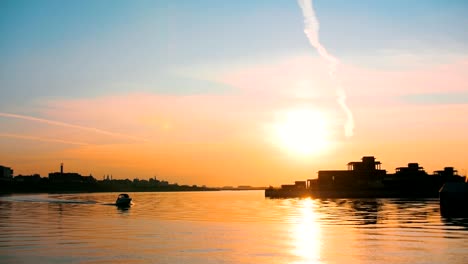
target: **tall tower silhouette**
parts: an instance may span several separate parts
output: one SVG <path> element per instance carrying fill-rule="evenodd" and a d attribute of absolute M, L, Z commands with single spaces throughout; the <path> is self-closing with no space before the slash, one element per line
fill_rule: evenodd
<path fill-rule="evenodd" d="M 63 174 L 63 163 L 61 163 L 60 168 L 60 172 L 62 176 Z"/>

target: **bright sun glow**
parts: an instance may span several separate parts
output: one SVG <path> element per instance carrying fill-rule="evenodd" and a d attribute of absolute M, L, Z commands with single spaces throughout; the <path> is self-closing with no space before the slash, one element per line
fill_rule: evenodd
<path fill-rule="evenodd" d="M 304 155 L 309 155 L 321 153 L 328 145 L 328 131 L 326 121 L 322 114 L 307 108 L 288 110 L 281 114 L 274 126 L 275 136 L 276 137 L 275 142 L 284 149 L 293 154 Z"/>

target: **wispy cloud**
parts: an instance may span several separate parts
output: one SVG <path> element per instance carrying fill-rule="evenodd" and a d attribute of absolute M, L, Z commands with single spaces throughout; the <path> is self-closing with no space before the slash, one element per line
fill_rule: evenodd
<path fill-rule="evenodd" d="M 86 146 L 90 145 L 90 144 L 82 142 L 71 141 L 58 139 L 51 138 L 35 137 L 37 136 L 21 135 L 4 133 L 0 133 L 0 137 L 3 137 L 16 139 L 29 140 L 47 142 L 59 143 L 66 144 L 75 145 Z"/>
<path fill-rule="evenodd" d="M 299 0 L 298 2 L 302 10 L 304 18 L 304 25 L 305 27 L 304 32 L 309 40 L 310 44 L 317 49 L 320 56 L 326 60 L 328 64 L 330 69 L 329 74 L 332 79 L 336 82 L 336 78 L 335 76 L 339 62 L 339 60 L 328 52 L 326 48 L 321 43 L 319 39 L 319 23 L 317 18 L 313 7 L 312 0 Z M 354 122 L 353 115 L 350 109 L 346 103 L 346 92 L 337 82 L 336 86 L 337 100 L 338 103 L 345 113 L 347 119 L 345 123 L 345 134 L 348 138 L 353 135 L 354 126 Z"/>
<path fill-rule="evenodd" d="M 65 127 L 75 129 L 83 130 L 110 136 L 138 141 L 149 141 L 146 139 L 137 137 L 129 135 L 118 133 L 108 131 L 92 127 L 89 127 L 72 124 L 58 121 L 35 117 L 31 116 L 15 114 L 10 113 L 0 112 L 0 116 L 8 118 L 21 119 L 36 122 L 47 124 L 49 125 Z"/>

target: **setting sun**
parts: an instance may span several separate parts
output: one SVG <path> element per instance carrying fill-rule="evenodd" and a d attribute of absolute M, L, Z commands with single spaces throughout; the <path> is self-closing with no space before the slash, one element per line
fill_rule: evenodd
<path fill-rule="evenodd" d="M 280 114 L 278 119 L 274 126 L 275 141 L 280 147 L 293 154 L 300 155 L 308 155 L 317 154 L 323 151 L 328 146 L 328 134 L 326 121 L 321 113 L 308 108 L 300 108 L 286 111 Z"/>

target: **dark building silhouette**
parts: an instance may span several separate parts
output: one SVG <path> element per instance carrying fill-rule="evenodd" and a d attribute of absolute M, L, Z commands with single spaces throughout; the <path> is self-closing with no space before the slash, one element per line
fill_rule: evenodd
<path fill-rule="evenodd" d="M 458 171 L 456 170 L 452 167 L 445 167 L 444 170 L 439 170 L 434 172 L 434 174 L 438 176 L 447 181 L 454 181 L 458 175 Z"/>
<path fill-rule="evenodd" d="M 57 172 L 49 173 L 49 182 L 54 184 L 55 183 L 85 183 L 96 182 L 95 178 L 91 175 L 89 176 L 82 176 L 81 174 L 77 173 L 69 172 L 71 173 L 65 173 L 63 170 L 63 163 L 61 163 L 60 170 L 60 172 Z"/>
<path fill-rule="evenodd" d="M 40 183 L 42 178 L 41 177 L 39 174 L 35 174 L 33 175 L 19 175 L 14 177 L 14 181 L 18 183 Z"/>
<path fill-rule="evenodd" d="M 0 181 L 12 181 L 13 177 L 13 170 L 11 168 L 3 166 L 0 165 Z"/>
<path fill-rule="evenodd" d="M 453 167 L 447 167 L 442 170 L 436 171 L 431 175 L 426 172 L 418 163 L 408 163 L 408 167 L 398 167 L 394 174 L 387 174 L 386 170 L 381 169 L 381 162 L 377 161 L 374 156 L 364 156 L 361 161 L 355 162 L 348 162 L 348 170 L 319 170 L 317 179 L 309 179 L 306 183 L 298 181 L 293 185 L 283 185 L 277 189 L 271 187 L 265 190 L 265 196 L 270 197 L 310 196 L 323 197 L 365 197 L 369 198 L 378 197 L 437 197 L 439 190 L 445 182 L 464 182 L 466 178 L 459 175 Z"/>
<path fill-rule="evenodd" d="M 78 173 L 70 172 L 64 172 L 64 166 L 61 162 L 59 172 L 55 172 L 49 173 L 48 177 L 42 177 L 38 174 L 30 175 L 19 175 L 13 178 L 13 171 L 11 168 L 0 166 L 0 193 L 18 193 L 41 192 L 101 192 L 156 191 L 215 191 L 215 188 L 200 187 L 196 185 L 191 186 L 174 184 L 164 181 L 159 180 L 155 177 L 148 180 L 140 180 L 137 178 L 133 180 L 125 179 L 113 179 L 112 175 L 104 177 L 102 181 L 97 181 L 92 175 L 88 176 L 83 176 Z"/>
<path fill-rule="evenodd" d="M 360 162 L 349 162 L 347 165 L 349 170 L 322 170 L 318 172 L 318 179 L 316 183 L 320 186 L 325 187 L 334 187 L 367 186 L 373 186 L 377 187 L 382 185 L 382 178 L 386 175 L 386 171 L 381 169 L 381 163 L 375 160 L 375 157 L 371 156 L 364 156 Z M 308 179 L 309 185 L 313 185 L 314 181 Z"/>
<path fill-rule="evenodd" d="M 52 172 L 54 173 L 49 173 L 49 181 L 52 183 L 65 183 L 63 182 L 72 183 L 77 183 L 82 182 L 83 179 L 81 175 L 77 173 L 70 173 Z"/>

